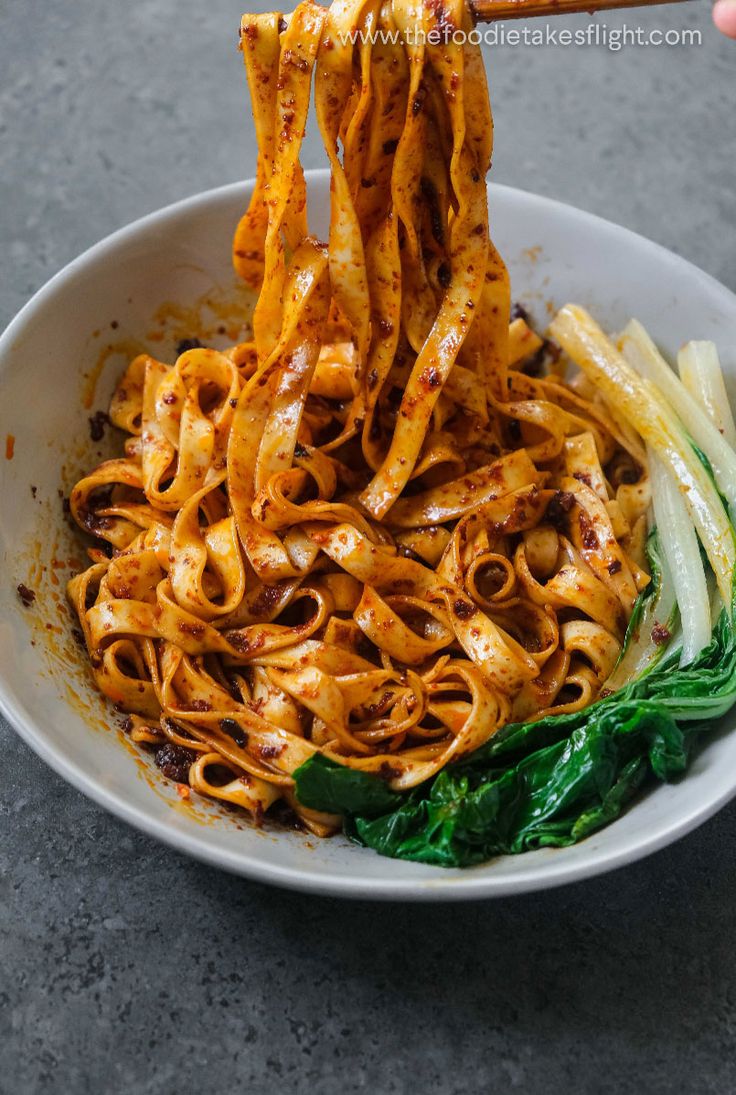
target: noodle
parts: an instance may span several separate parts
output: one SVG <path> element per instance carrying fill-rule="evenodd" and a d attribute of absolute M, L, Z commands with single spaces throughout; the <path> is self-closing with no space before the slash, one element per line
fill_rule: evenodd
<path fill-rule="evenodd" d="M 286 20 L 277 15 L 244 16 L 240 33 L 259 144 L 257 184 L 234 238 L 234 267 L 258 293 L 252 340 L 224 350 L 189 348 L 172 365 L 142 354 L 130 364 L 112 400 L 111 420 L 127 434 L 123 456 L 101 464 L 74 487 L 70 509 L 79 526 L 103 545 L 89 549 L 91 566 L 69 583 L 98 689 L 128 714 L 135 741 L 156 748 L 160 768 L 202 794 L 235 804 L 257 817 L 281 800 L 317 835 L 334 832 L 340 819 L 307 809 L 295 798 L 293 771 L 316 753 L 385 779 L 394 791 L 410 789 L 487 741 L 504 723 L 581 709 L 596 698 L 617 661 L 637 594 L 647 583 L 642 546 L 650 497 L 645 448 L 586 382 L 528 376 L 523 368 L 545 349 L 523 319 L 511 320 L 508 274 L 489 237 L 486 178 L 491 156 L 492 123 L 479 48 L 448 33 L 472 25 L 461 0 L 444 5 L 337 1 L 328 11 L 307 0 Z M 316 114 L 332 174 L 329 241 L 321 242 L 308 233 L 305 179 L 298 159 L 314 79 Z M 385 36 L 417 25 L 426 33 L 408 43 Z"/>

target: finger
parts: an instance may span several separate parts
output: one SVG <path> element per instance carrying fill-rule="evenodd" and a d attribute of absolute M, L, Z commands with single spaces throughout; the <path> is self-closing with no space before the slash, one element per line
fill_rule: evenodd
<path fill-rule="evenodd" d="M 718 0 L 713 10 L 713 16 L 716 27 L 723 33 L 729 37 L 736 39 L 736 0 Z"/>

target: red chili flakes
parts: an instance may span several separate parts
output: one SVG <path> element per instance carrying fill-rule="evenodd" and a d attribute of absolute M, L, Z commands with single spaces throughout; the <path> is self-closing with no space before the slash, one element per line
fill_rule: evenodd
<path fill-rule="evenodd" d="M 30 607 L 36 599 L 36 595 L 35 592 L 22 583 L 17 586 L 17 593 L 24 607 Z"/>
<path fill-rule="evenodd" d="M 257 635 L 251 639 L 243 632 L 237 630 L 229 633 L 225 636 L 227 640 L 235 650 L 242 655 L 252 653 L 261 647 L 265 641 L 265 637 L 263 634 Z"/>
<path fill-rule="evenodd" d="M 205 629 L 204 625 L 199 623 L 190 623 L 186 621 L 180 621 L 178 627 L 181 632 L 192 635 L 195 638 L 201 638 L 204 633 Z"/>
<path fill-rule="evenodd" d="M 188 781 L 190 767 L 195 758 L 195 754 L 192 751 L 171 743 L 167 743 L 157 750 L 155 757 L 155 763 L 164 776 L 180 784 Z"/>
<path fill-rule="evenodd" d="M 104 437 L 105 427 L 111 423 L 109 417 L 104 411 L 97 411 L 93 416 L 88 419 L 90 437 L 93 442 L 98 442 Z"/>
<path fill-rule="evenodd" d="M 441 386 L 442 380 L 440 371 L 435 367 L 427 367 L 420 375 L 419 379 L 420 383 L 430 389 L 435 389 L 440 386 Z"/>
<path fill-rule="evenodd" d="M 402 769 L 392 766 L 388 761 L 384 761 L 378 769 L 376 774 L 384 781 L 389 782 L 402 774 Z"/>
<path fill-rule="evenodd" d="M 578 521 L 582 542 L 584 547 L 589 550 L 596 550 L 599 546 L 599 541 L 593 526 L 584 510 L 581 509 L 578 517 Z"/>
<path fill-rule="evenodd" d="M 293 50 L 289 49 L 283 50 L 282 58 L 283 64 L 291 65 L 301 72 L 306 72 L 309 66 L 306 60 Z"/>
<path fill-rule="evenodd" d="M 473 617 L 477 611 L 477 607 L 471 602 L 458 599 L 453 604 L 453 612 L 460 620 L 467 620 Z"/>
<path fill-rule="evenodd" d="M 652 628 L 651 635 L 652 641 L 657 645 L 661 645 L 669 641 L 671 637 L 671 633 L 667 627 L 658 623 Z"/>
<path fill-rule="evenodd" d="M 257 750 L 259 755 L 264 761 L 272 760 L 279 757 L 286 748 L 285 744 L 270 744 L 268 745 L 258 745 Z"/>
<path fill-rule="evenodd" d="M 546 513 L 546 519 L 556 528 L 564 527 L 566 523 L 566 518 L 573 507 L 575 503 L 575 497 L 571 492 L 561 491 L 557 491 L 550 501 Z"/>
<path fill-rule="evenodd" d="M 80 514 L 83 526 L 93 535 L 98 535 L 112 528 L 114 523 L 112 518 L 108 516 L 99 516 L 93 512 L 86 510 Z"/>
<path fill-rule="evenodd" d="M 278 605 L 284 591 L 278 585 L 263 585 L 259 591 L 252 605 L 252 611 L 255 616 L 261 618 L 272 613 L 274 608 Z M 237 643 L 235 640 L 234 635 L 239 633 L 234 633 L 229 640 L 237 649 Z"/>
<path fill-rule="evenodd" d="M 365 709 L 365 714 L 368 719 L 374 719 L 385 712 L 394 696 L 394 692 L 386 690 L 376 703 L 367 705 Z"/>
<path fill-rule="evenodd" d="M 5 455 L 7 460 L 12 460 L 14 456 L 15 440 L 15 436 L 12 434 L 8 434 L 6 437 L 6 444 Z"/>

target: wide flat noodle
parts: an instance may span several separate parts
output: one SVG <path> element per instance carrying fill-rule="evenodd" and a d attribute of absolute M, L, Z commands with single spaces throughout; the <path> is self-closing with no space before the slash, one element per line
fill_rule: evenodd
<path fill-rule="evenodd" d="M 161 771 L 200 794 L 234 804 L 257 818 L 280 802 L 318 836 L 335 831 L 339 820 L 304 808 L 295 797 L 293 771 L 316 753 L 385 779 L 395 791 L 411 788 L 484 743 L 507 721 L 578 709 L 594 700 L 616 661 L 637 594 L 647 584 L 642 547 L 650 492 L 642 441 L 586 385 L 537 372 L 546 344 L 519 315 L 511 321 L 508 274 L 490 239 L 485 177 L 492 151 L 492 121 L 479 48 L 452 33 L 472 26 L 461 0 L 448 4 L 339 0 L 328 10 L 306 0 L 290 15 L 243 16 L 241 40 L 260 151 L 254 193 L 234 236 L 235 269 L 258 293 L 252 340 L 221 350 L 194 346 L 170 362 L 143 354 L 132 361 L 112 400 L 111 421 L 128 435 L 122 457 L 104 462 L 76 485 L 70 499 L 72 516 L 92 540 L 89 568 L 68 584 L 97 688 L 128 715 L 132 740 L 154 749 Z M 310 236 L 300 152 L 312 91 L 332 178 L 328 242 Z"/>

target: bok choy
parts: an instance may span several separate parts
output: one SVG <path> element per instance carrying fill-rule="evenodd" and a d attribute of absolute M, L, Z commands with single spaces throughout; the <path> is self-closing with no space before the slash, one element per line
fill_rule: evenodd
<path fill-rule="evenodd" d="M 724 439 L 732 449 L 736 449 L 736 427 L 729 403 L 717 350 L 713 342 L 693 341 L 683 346 L 678 355 L 678 368 L 681 380 L 688 392 L 701 406 Z"/>
<path fill-rule="evenodd" d="M 711 637 L 710 602 L 705 572 L 695 531 L 690 521 L 686 506 L 675 479 L 654 453 L 650 452 L 649 461 L 655 521 L 664 553 L 672 578 L 682 626 L 682 645 L 681 664 L 686 665 L 694 660 L 698 653 L 708 645 Z"/>

